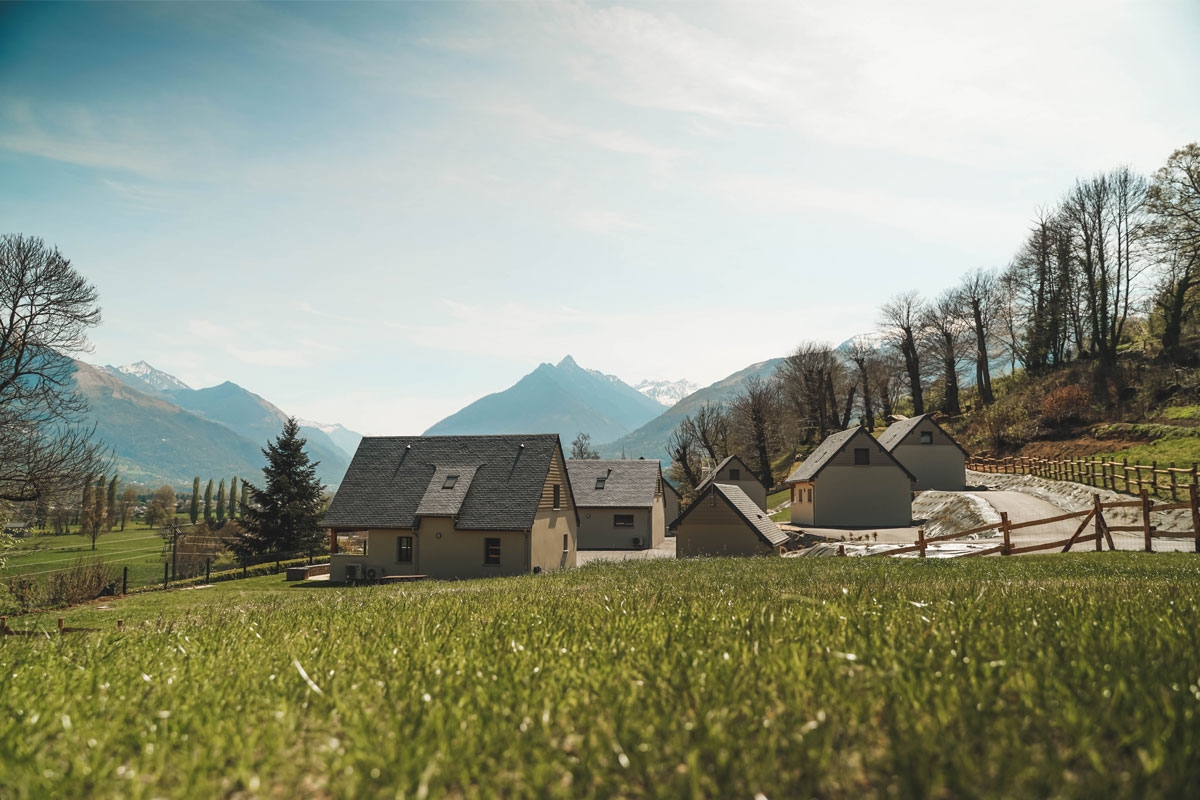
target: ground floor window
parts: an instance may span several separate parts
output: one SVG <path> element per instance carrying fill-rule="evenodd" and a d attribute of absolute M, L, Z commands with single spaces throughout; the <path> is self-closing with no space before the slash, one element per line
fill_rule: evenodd
<path fill-rule="evenodd" d="M 563 533 L 563 552 L 569 552 L 569 534 Z"/>
<path fill-rule="evenodd" d="M 614 517 L 614 528 L 634 528 L 634 516 L 631 514 L 616 514 Z"/>
<path fill-rule="evenodd" d="M 411 564 L 413 561 L 413 542 L 414 540 L 412 536 L 398 536 L 398 553 L 397 562 Z"/>
<path fill-rule="evenodd" d="M 485 538 L 484 543 L 484 565 L 499 565 L 501 562 L 501 538 Z"/>

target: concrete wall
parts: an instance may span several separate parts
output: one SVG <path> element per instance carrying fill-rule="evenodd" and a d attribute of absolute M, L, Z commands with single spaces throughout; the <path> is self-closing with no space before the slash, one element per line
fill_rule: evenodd
<path fill-rule="evenodd" d="M 697 501 L 701 504 L 693 508 L 676 529 L 677 543 L 677 557 L 714 556 L 745 556 L 772 555 L 775 551 L 768 543 L 762 540 L 740 515 L 719 497 L 714 494 Z"/>
<path fill-rule="evenodd" d="M 911 525 L 912 509 L 911 481 L 904 472 L 889 461 L 886 465 L 870 466 L 825 466 L 813 483 L 812 521 L 808 523 L 816 527 L 906 527 Z"/>

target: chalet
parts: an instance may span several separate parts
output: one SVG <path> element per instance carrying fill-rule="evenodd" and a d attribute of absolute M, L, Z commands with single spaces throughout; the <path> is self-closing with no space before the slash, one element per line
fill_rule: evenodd
<path fill-rule="evenodd" d="M 878 442 L 916 477 L 915 489 L 919 491 L 932 489 L 954 491 L 962 490 L 965 485 L 965 467 L 968 453 L 929 415 L 924 414 L 894 422 L 879 437 Z"/>
<path fill-rule="evenodd" d="M 739 486 L 710 482 L 705 489 L 671 525 L 677 536 L 676 553 L 679 558 L 701 556 L 752 556 L 777 554 L 780 547 L 788 544 L 791 540 Z"/>
<path fill-rule="evenodd" d="M 531 573 L 576 566 L 578 516 L 562 449 L 557 434 L 524 435 L 405 437 L 367 437 L 362 440 L 323 522 L 331 537 L 331 581 L 376 580 L 392 576 L 423 575 L 435 578 L 467 578 Z M 339 536 L 360 542 L 359 552 L 338 552 Z"/>
<path fill-rule="evenodd" d="M 712 482 L 738 486 L 761 510 L 766 508 L 766 490 L 753 470 L 737 455 L 730 455 L 714 467 L 696 488 L 697 495 L 702 494 Z"/>
<path fill-rule="evenodd" d="M 791 520 L 793 524 L 817 527 L 903 527 L 911 525 L 912 484 L 915 479 L 911 472 L 861 426 L 830 435 L 785 479 L 791 488 Z"/>
<path fill-rule="evenodd" d="M 615 460 L 569 459 L 566 464 L 579 516 L 578 549 L 650 549 L 662 543 L 666 529 L 665 491 L 660 462 L 656 460 Z"/>

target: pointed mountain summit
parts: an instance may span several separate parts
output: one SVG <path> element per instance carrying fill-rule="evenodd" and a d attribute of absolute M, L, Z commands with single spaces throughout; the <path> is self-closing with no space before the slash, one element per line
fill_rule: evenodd
<path fill-rule="evenodd" d="M 118 379 L 134 389 L 154 395 L 177 391 L 187 391 L 192 388 L 176 377 L 154 367 L 144 360 L 118 367 L 107 365 L 99 369 Z"/>
<path fill-rule="evenodd" d="M 523 433 L 558 433 L 566 448 L 579 432 L 590 434 L 593 442 L 611 441 L 637 428 L 662 413 L 662 406 L 614 376 L 581 367 L 569 354 L 557 364 L 543 363 L 507 390 L 483 397 L 428 429 L 424 435 L 457 435 Z"/>

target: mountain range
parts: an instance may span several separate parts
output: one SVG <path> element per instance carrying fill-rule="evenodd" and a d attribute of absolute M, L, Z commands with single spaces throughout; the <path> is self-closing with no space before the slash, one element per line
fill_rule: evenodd
<path fill-rule="evenodd" d="M 662 413 L 663 405 L 613 376 L 583 368 L 568 354 L 557 364 L 543 363 L 506 390 L 485 396 L 430 427 L 424 435 L 450 435 L 524 433 L 558 433 L 566 448 L 579 433 L 590 434 L 592 443 L 610 441 L 631 432 Z"/>
<path fill-rule="evenodd" d="M 99 436 L 112 448 L 116 469 L 125 481 L 156 485 L 189 486 L 197 474 L 203 481 L 236 475 L 254 482 L 261 480 L 262 448 L 281 432 L 287 414 L 263 398 L 231 382 L 203 389 L 192 389 L 182 381 L 143 362 L 119 367 L 97 367 L 76 361 L 75 383 L 91 406 L 90 416 Z M 310 457 L 318 462 L 317 473 L 322 482 L 335 487 L 341 481 L 360 436 L 340 426 L 304 422 L 300 425 Z"/>

